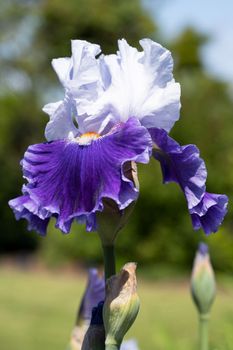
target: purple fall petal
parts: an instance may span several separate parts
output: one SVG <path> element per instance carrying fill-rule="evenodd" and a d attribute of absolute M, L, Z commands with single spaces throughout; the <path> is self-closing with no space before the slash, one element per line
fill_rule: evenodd
<path fill-rule="evenodd" d="M 98 304 L 102 301 L 104 301 L 105 295 L 105 283 L 104 278 L 99 276 L 97 270 L 92 268 L 93 269 L 89 269 L 88 282 L 82 301 L 80 306 L 78 318 L 79 320 L 83 320 L 90 321 L 92 316 L 92 312 L 93 308 L 98 306 Z"/>
<path fill-rule="evenodd" d="M 130 118 L 125 124 L 120 124 L 114 128 L 111 133 L 98 138 L 87 145 L 80 145 L 77 140 L 59 140 L 30 146 L 26 152 L 22 162 L 24 177 L 29 181 L 25 187 L 28 195 L 35 206 L 33 214 L 38 215 L 44 210 L 47 214 L 46 218 L 54 215 L 57 219 L 56 226 L 68 234 L 73 220 L 76 219 L 86 222 L 88 231 L 95 229 L 95 211 L 103 211 L 103 198 L 112 198 L 118 205 L 119 209 L 123 209 L 138 197 L 138 191 L 132 182 L 123 175 L 122 167 L 125 162 L 132 160 L 147 163 L 149 160 L 149 155 L 151 147 L 151 139 L 149 134 L 145 128 L 140 125 L 139 121 L 134 118 Z"/>
<path fill-rule="evenodd" d="M 192 145 L 181 146 L 167 134 L 165 130 L 152 128 L 154 129 L 149 129 L 156 148 L 153 152 L 155 158 L 160 161 L 163 174 L 164 183 L 172 182 L 173 181 L 178 183 L 182 189 L 186 197 L 188 204 L 188 208 L 191 209 L 199 203 L 205 191 L 205 185 L 207 174 L 206 168 L 204 162 L 200 157 L 199 151 L 196 146 Z"/>
<path fill-rule="evenodd" d="M 200 157 L 198 148 L 194 145 L 189 145 L 181 146 L 174 140 L 162 129 L 152 128 L 154 129 L 149 129 L 152 139 L 155 144 L 155 149 L 152 151 L 154 156 L 160 163 L 163 175 L 163 179 L 164 183 L 175 182 L 179 184 L 186 198 L 194 229 L 203 228 L 206 234 L 217 231 L 219 226 L 222 222 L 227 210 L 227 197 L 224 195 L 211 194 L 206 192 L 206 183 L 207 173 L 204 161 Z"/>
<path fill-rule="evenodd" d="M 206 234 L 209 234 L 213 232 L 217 232 L 219 226 L 222 222 L 227 212 L 228 199 L 226 195 L 221 195 L 209 193 L 206 192 L 203 197 L 200 203 L 195 207 L 190 210 L 193 226 L 196 230 L 202 227 Z"/>
<path fill-rule="evenodd" d="M 9 204 L 11 208 L 14 212 L 16 219 L 18 220 L 22 218 L 26 219 L 28 222 L 28 230 L 34 230 L 38 232 L 38 233 L 42 235 L 46 235 L 46 232 L 49 221 L 49 218 L 41 213 L 38 212 L 38 206 L 32 201 L 28 195 L 24 195 L 19 197 L 18 197 L 10 201 Z"/>

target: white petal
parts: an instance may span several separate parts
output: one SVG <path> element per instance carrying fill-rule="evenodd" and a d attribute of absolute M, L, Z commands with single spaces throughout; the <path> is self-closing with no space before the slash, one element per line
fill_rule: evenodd
<path fill-rule="evenodd" d="M 64 100 L 46 105 L 43 110 L 50 116 L 50 120 L 46 126 L 45 135 L 48 141 L 59 139 L 68 138 L 77 135 L 78 131 L 74 124 L 73 119 L 77 117 L 77 111 L 74 98 L 85 101 L 93 99 L 96 95 L 96 85 L 100 78 L 98 63 L 95 57 L 100 51 L 100 47 L 97 45 L 89 43 L 85 41 L 77 40 L 73 40 L 71 44 L 72 46 L 72 58 L 60 58 L 52 60 L 52 65 L 65 89 L 65 95 Z"/>
<path fill-rule="evenodd" d="M 97 96 L 95 100 L 83 101 L 80 104 L 89 117 L 84 120 L 84 125 L 88 128 L 93 124 L 95 119 L 99 123 L 100 128 L 102 123 L 101 119 L 108 117 L 111 122 L 125 121 L 132 116 L 138 118 L 145 127 L 162 127 L 168 132 L 179 118 L 180 102 L 180 85 L 174 81 L 172 73 L 173 63 L 170 52 L 158 44 L 149 39 L 145 39 L 140 42 L 144 50 L 143 52 L 139 52 L 124 40 L 119 40 L 119 52 L 115 55 L 109 55 L 102 58 L 99 61 L 100 70 L 102 78 L 102 83 L 101 90 L 98 85 Z"/>
<path fill-rule="evenodd" d="M 100 49 L 99 45 L 93 44 L 83 40 L 71 40 L 72 54 L 72 58 L 58 58 L 52 60 L 52 65 L 59 78 L 59 79 L 63 86 L 67 89 L 72 89 L 72 87 L 79 87 L 97 80 L 99 78 L 99 74 L 97 66 L 97 62 L 95 56 L 100 53 Z M 96 77 L 98 73 L 98 78 Z"/>
<path fill-rule="evenodd" d="M 57 108 L 61 105 L 63 101 L 62 100 L 57 102 L 47 104 L 41 109 L 50 116 L 52 116 Z"/>
<path fill-rule="evenodd" d="M 144 64 L 146 70 L 151 77 L 152 84 L 156 84 L 161 87 L 165 87 L 167 83 L 173 79 L 172 71 L 173 69 L 173 60 L 170 52 L 159 44 L 149 39 L 140 39 L 140 44 L 144 50 L 144 54 L 141 60 L 142 64 Z"/>
<path fill-rule="evenodd" d="M 99 79 L 99 73 L 97 68 L 97 62 L 95 56 L 100 53 L 100 49 L 99 45 L 88 43 L 90 42 L 79 40 L 71 40 L 72 50 L 72 58 L 73 64 L 72 79 L 75 80 L 76 78 L 79 86 L 90 83 L 97 79 L 97 73 Z"/>
<path fill-rule="evenodd" d="M 66 84 L 66 82 L 69 78 L 69 75 L 71 67 L 71 59 L 67 57 L 65 58 L 61 58 L 53 59 L 52 61 L 52 65 L 54 69 L 57 74 L 59 79 L 63 86 L 67 85 Z"/>
<path fill-rule="evenodd" d="M 50 121 L 46 124 L 45 135 L 46 139 L 49 141 L 69 138 L 72 134 L 74 138 L 77 135 L 78 131 L 73 122 L 72 107 L 70 101 L 65 100 L 54 103 L 51 103 L 44 106 L 43 111 L 50 115 Z"/>
<path fill-rule="evenodd" d="M 180 102 L 180 84 L 176 83 L 173 81 L 167 84 L 165 88 L 157 88 L 152 94 L 145 102 L 142 109 L 142 113 L 140 117 L 141 122 L 145 127 L 149 128 L 153 127 L 162 128 L 168 132 L 170 131 L 174 124 L 179 118 Z"/>

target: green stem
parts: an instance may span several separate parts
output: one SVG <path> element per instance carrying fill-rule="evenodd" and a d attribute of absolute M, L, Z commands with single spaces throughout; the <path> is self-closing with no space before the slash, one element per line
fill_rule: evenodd
<path fill-rule="evenodd" d="M 116 273 L 115 260 L 115 258 L 114 245 L 105 245 L 103 244 L 102 246 L 103 250 L 104 260 L 105 278 L 106 280 Z"/>
<path fill-rule="evenodd" d="M 209 315 L 207 314 L 201 314 L 199 320 L 199 334 L 200 340 L 199 338 L 200 344 L 200 350 L 208 350 L 209 348 L 208 330 L 209 319 Z"/>

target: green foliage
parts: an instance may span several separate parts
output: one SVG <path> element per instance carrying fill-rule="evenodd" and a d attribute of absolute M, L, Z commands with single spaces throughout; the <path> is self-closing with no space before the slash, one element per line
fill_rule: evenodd
<path fill-rule="evenodd" d="M 143 10 L 139 0 L 131 0 L 127 1 L 121 0 L 78 0 L 70 0 L 69 3 L 59 0 L 51 1 L 44 1 L 41 9 L 43 18 L 43 25 L 40 33 L 42 40 L 47 40 L 47 47 L 50 57 L 66 55 L 70 49 L 70 39 L 81 38 L 93 42 L 98 42 L 102 47 L 104 52 L 112 52 L 116 47 L 116 43 L 119 38 L 125 37 L 134 44 L 138 45 L 138 40 L 142 37 L 154 34 L 155 25 L 146 12 Z"/>
<path fill-rule="evenodd" d="M 187 69 L 189 70 L 195 68 L 201 68 L 200 53 L 199 51 L 201 46 L 207 41 L 207 37 L 202 34 L 196 32 L 191 29 L 193 28 L 187 28 L 174 43 L 171 44 L 171 49 L 176 65 L 176 69 L 180 70 L 181 69 Z"/>
<path fill-rule="evenodd" d="M 19 166 L 19 162 L 27 146 L 37 140 L 42 142 L 43 136 L 42 119 L 35 99 L 33 96 L 17 95 L 12 94 L 0 99 L 1 112 L 0 127 L 0 162 L 1 166 L 0 187 L 0 207 L 1 237 L 0 252 L 8 251 L 29 250 L 35 249 L 37 245 L 37 237 L 31 231 L 30 233 L 25 230 L 25 224 L 22 222 L 17 222 L 12 218 L 12 214 L 7 205 L 8 200 L 16 196 L 19 192 L 19 190 L 22 185 L 22 179 L 21 170 Z M 38 130 L 42 131 L 39 137 Z"/>
<path fill-rule="evenodd" d="M 102 262 L 101 255 L 101 248 L 100 241 L 96 233 L 87 233 L 84 226 L 74 224 L 71 231 L 70 235 L 64 235 L 58 230 L 54 226 L 55 222 L 51 221 L 47 237 L 42 239 L 42 246 L 41 253 L 44 261 L 50 265 L 54 266 L 73 261 L 81 261 L 85 262 L 89 261 L 90 266 L 96 266 Z"/>

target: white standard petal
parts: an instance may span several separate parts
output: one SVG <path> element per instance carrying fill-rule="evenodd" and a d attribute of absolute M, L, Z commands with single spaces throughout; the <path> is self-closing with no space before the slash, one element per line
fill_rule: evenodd
<path fill-rule="evenodd" d="M 77 79 L 77 83 L 79 80 L 79 86 L 87 84 L 96 80 L 99 78 L 99 74 L 97 64 L 95 57 L 100 53 L 100 45 L 92 44 L 86 41 L 78 40 L 71 40 L 72 52 L 72 62 L 73 60 L 72 78 L 73 80 Z"/>
<path fill-rule="evenodd" d="M 46 105 L 43 109 L 50 116 L 50 120 L 46 126 L 45 135 L 48 141 L 71 137 L 77 134 L 77 129 L 73 122 L 77 117 L 77 110 L 75 100 L 76 97 L 80 100 L 87 100 L 89 101 L 96 97 L 96 85 L 100 79 L 100 75 L 98 63 L 95 57 L 100 51 L 100 47 L 97 45 L 86 42 L 88 41 L 76 40 L 71 41 L 72 49 L 72 54 L 71 58 L 60 58 L 52 60 L 52 65 L 58 76 L 60 81 L 65 89 L 65 93 L 64 100 Z"/>
<path fill-rule="evenodd" d="M 53 59 L 52 62 L 52 66 L 56 73 L 62 85 L 65 87 L 66 83 L 69 79 L 69 76 L 71 68 L 71 59 L 67 57 L 63 57 L 65 58 L 61 58 Z"/>
<path fill-rule="evenodd" d="M 76 106 L 79 116 L 83 116 L 86 112 L 85 106 L 87 100 L 89 104 L 96 99 L 98 95 L 101 78 L 98 62 L 95 56 L 100 53 L 100 49 L 99 45 L 91 44 L 87 42 L 76 40 L 72 40 L 72 56 L 73 64 L 71 80 L 69 82 L 69 89 L 70 93 L 76 102 Z"/>
<path fill-rule="evenodd" d="M 54 69 L 57 74 L 60 81 L 65 88 L 66 89 L 72 90 L 72 88 L 78 88 L 82 86 L 93 82 L 99 79 L 99 71 L 97 66 L 97 62 L 95 56 L 100 53 L 100 49 L 99 45 L 92 44 L 84 40 L 72 40 L 71 43 L 72 50 L 72 54 L 71 58 L 58 58 L 52 60 L 52 65 Z"/>
<path fill-rule="evenodd" d="M 113 123 L 121 121 L 125 121 L 132 116 L 138 118 L 145 127 L 158 127 L 170 131 L 176 120 L 179 120 L 180 100 L 180 85 L 174 81 L 172 72 L 173 66 L 173 61 L 170 52 L 158 44 L 149 39 L 144 39 L 139 42 L 145 51 L 139 52 L 124 40 L 119 40 L 119 50 L 116 55 L 109 55 L 104 57 L 99 60 L 100 70 L 102 77 L 102 87 L 97 92 L 97 97 L 95 102 L 83 101 L 88 116 L 84 122 L 88 130 L 98 121 L 100 129 L 103 123 L 103 119 L 107 117 Z"/>
<path fill-rule="evenodd" d="M 53 103 L 48 104 L 44 106 L 43 111 L 50 115 L 50 121 L 47 123 L 45 131 L 45 136 L 48 141 L 50 141 L 62 139 L 66 139 L 70 137 L 74 137 L 77 135 L 78 131 L 74 124 L 73 119 L 72 105 L 69 101 L 65 99 L 64 101 L 60 101 Z"/>

